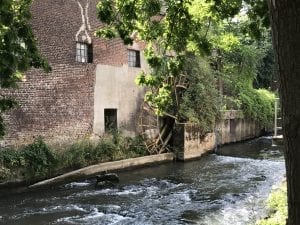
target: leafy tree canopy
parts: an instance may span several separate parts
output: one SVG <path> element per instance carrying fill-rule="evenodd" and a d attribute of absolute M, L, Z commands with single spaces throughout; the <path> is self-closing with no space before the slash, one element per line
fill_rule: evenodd
<path fill-rule="evenodd" d="M 202 121 L 206 119 L 199 114 L 195 117 L 196 110 L 195 103 L 210 101 L 214 107 L 202 107 L 201 112 L 204 116 L 208 112 L 216 118 L 218 109 L 217 92 L 212 95 L 210 91 L 213 87 L 204 82 L 210 80 L 216 89 L 215 78 L 210 78 L 213 73 L 215 77 L 224 79 L 229 89 L 233 89 L 230 94 L 238 98 L 242 86 L 246 85 L 252 88 L 252 84 L 256 77 L 258 68 L 265 54 L 264 50 L 258 47 L 258 42 L 253 38 L 265 39 L 266 30 L 261 32 L 263 25 L 268 23 L 266 18 L 252 12 L 259 10 L 263 11 L 266 5 L 264 1 L 220 0 L 136 0 L 107 0 L 99 2 L 97 6 L 99 19 L 108 24 L 96 32 L 97 36 L 109 38 L 120 37 L 127 44 L 131 44 L 135 41 L 142 41 L 146 43 L 145 56 L 151 68 L 150 72 L 143 72 L 137 79 L 137 84 L 147 86 L 150 90 L 146 95 L 146 99 L 159 115 L 171 115 L 179 121 Z M 191 71 L 185 69 L 189 66 L 199 67 L 199 60 L 194 61 L 191 66 L 191 56 L 201 58 L 202 62 L 210 63 L 215 71 L 205 70 L 197 74 L 204 74 L 201 79 L 195 78 Z M 251 24 L 256 25 L 255 29 L 251 28 Z M 207 123 L 213 122 L 206 118 Z"/>

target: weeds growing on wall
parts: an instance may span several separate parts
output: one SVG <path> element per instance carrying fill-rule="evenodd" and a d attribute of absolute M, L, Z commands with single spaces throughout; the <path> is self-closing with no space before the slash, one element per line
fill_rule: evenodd
<path fill-rule="evenodd" d="M 15 181 L 18 179 L 32 181 L 52 176 L 64 172 L 101 162 L 111 161 L 147 155 L 148 154 L 141 137 L 125 137 L 118 132 L 115 132 L 111 135 L 102 137 L 96 141 L 92 141 L 89 139 L 84 139 L 71 144 L 63 149 L 56 149 L 46 144 L 41 138 L 37 138 L 33 143 L 19 149 L 7 149 L 0 151 L 0 181 Z"/>
<path fill-rule="evenodd" d="M 232 109 L 237 110 L 242 110 L 245 117 L 254 120 L 258 121 L 261 125 L 267 127 L 271 127 L 274 120 L 274 112 L 275 94 L 269 90 L 263 89 L 256 89 L 251 86 L 246 85 L 241 87 L 237 88 L 236 95 L 232 96 L 228 96 L 224 95 L 223 98 L 223 109 L 226 110 Z"/>
<path fill-rule="evenodd" d="M 241 108 L 247 118 L 251 118 L 256 120 L 266 127 L 268 127 L 272 124 L 274 116 L 274 110 L 275 94 L 265 89 L 255 89 L 251 87 L 243 87 L 245 88 L 241 89 L 238 97 L 241 103 Z"/>

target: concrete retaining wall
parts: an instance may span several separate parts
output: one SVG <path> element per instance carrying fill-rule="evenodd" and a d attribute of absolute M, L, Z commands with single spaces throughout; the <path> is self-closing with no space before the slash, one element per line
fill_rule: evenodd
<path fill-rule="evenodd" d="M 200 134 L 200 130 L 198 126 L 194 124 L 177 124 L 176 127 L 176 131 L 173 144 L 174 144 L 174 148 L 176 153 L 176 158 L 179 160 L 184 160 L 201 157 L 204 154 L 212 150 L 216 145 L 216 137 L 215 133 L 211 133 L 207 134 L 203 139 Z"/>
<path fill-rule="evenodd" d="M 217 143 L 215 144 L 221 145 L 229 143 L 232 143 L 249 139 L 256 137 L 260 135 L 261 135 L 262 129 L 263 128 L 258 122 L 244 118 L 242 111 L 232 110 L 227 110 L 229 111 L 224 111 L 222 121 L 217 124 L 216 129 L 216 133 Z"/>
<path fill-rule="evenodd" d="M 245 140 L 253 138 L 259 136 L 262 132 L 262 128 L 257 122 L 245 119 L 241 111 L 229 110 L 231 111 L 224 111 L 223 118 L 216 126 L 215 132 L 209 133 L 204 137 L 200 137 L 200 130 L 198 126 L 194 124 L 179 124 L 177 125 L 173 143 L 175 147 L 176 156 L 178 160 L 186 160 L 200 157 L 204 154 L 209 152 L 215 149 L 217 145 L 221 145 Z"/>

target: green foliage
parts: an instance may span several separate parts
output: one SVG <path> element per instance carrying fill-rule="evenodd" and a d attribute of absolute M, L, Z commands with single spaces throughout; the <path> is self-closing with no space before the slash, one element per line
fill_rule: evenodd
<path fill-rule="evenodd" d="M 111 136 L 103 136 L 96 142 L 85 139 L 81 141 L 76 142 L 64 151 L 62 153 L 59 167 L 63 169 L 64 168 L 75 169 L 79 168 L 100 162 L 112 161 L 117 160 L 129 158 L 147 154 L 146 148 L 143 142 L 139 137 L 133 138 L 125 137 L 118 132 L 114 132 Z"/>
<path fill-rule="evenodd" d="M 261 124 L 265 126 L 270 127 L 273 121 L 274 115 L 274 109 L 275 95 L 269 91 L 264 89 L 260 89 L 258 90 L 248 86 L 241 89 L 239 95 L 239 99 L 241 102 L 241 109 L 243 110 L 244 114 L 247 118 L 251 118 L 256 120 L 260 122 Z"/>
<path fill-rule="evenodd" d="M 199 124 L 202 130 L 203 135 L 208 132 L 213 130 L 215 124 L 215 120 L 219 117 L 219 97 L 218 93 L 216 89 L 216 81 L 211 70 L 205 61 L 198 58 L 190 58 L 185 68 L 189 85 L 187 89 L 183 92 L 182 99 L 182 103 L 180 104 L 179 117 L 182 121 L 186 122 L 195 123 Z"/>
<path fill-rule="evenodd" d="M 278 79 L 277 74 L 275 70 L 275 63 L 274 52 L 273 48 L 271 44 L 270 37 L 268 36 L 265 41 L 260 44 L 259 46 L 264 49 L 264 53 L 265 53 L 259 64 L 258 68 L 258 72 L 256 77 L 254 81 L 254 86 L 257 88 L 263 88 L 275 90 L 279 88 L 277 83 L 276 85 L 276 83 Z"/>
<path fill-rule="evenodd" d="M 25 163 L 25 167 L 28 174 L 32 177 L 44 177 L 49 174 L 51 174 L 51 172 L 54 168 L 57 162 L 57 160 L 55 156 L 48 145 L 39 137 L 31 144 L 28 145 L 23 148 L 21 152 L 22 158 L 24 159 Z"/>
<path fill-rule="evenodd" d="M 76 169 L 87 165 L 90 161 L 94 162 L 95 161 L 94 156 L 95 158 L 95 154 L 93 154 L 94 144 L 91 142 L 87 140 L 81 140 L 83 141 L 78 141 L 69 146 L 66 150 L 62 150 L 62 154 L 61 156 L 59 152 L 60 158 L 61 158 L 59 167 L 64 167 Z"/>
<path fill-rule="evenodd" d="M 224 95 L 222 99 L 223 106 L 222 110 L 241 110 L 241 103 L 240 99 L 236 98 L 232 96 L 230 96 Z"/>
<path fill-rule="evenodd" d="M 63 149 L 54 149 L 49 147 L 41 138 L 37 138 L 34 142 L 17 150 L 15 149 L 5 149 L 0 151 L 0 181 L 11 180 L 19 178 L 30 181 L 47 177 L 63 172 L 79 168 L 97 163 L 117 160 L 147 155 L 149 154 L 146 148 L 142 137 L 138 136 L 133 138 L 129 137 L 125 137 L 119 132 L 115 132 L 111 135 L 102 137 L 97 141 L 92 141 L 88 139 L 85 139 L 78 141 Z"/>
<path fill-rule="evenodd" d="M 119 37 L 123 40 L 125 44 L 131 44 L 133 39 L 143 41 L 146 45 L 144 53 L 146 59 L 151 68 L 149 73 L 143 72 L 136 78 L 136 83 L 140 85 L 149 88 L 144 98 L 159 116 L 171 116 L 175 118 L 179 121 L 185 120 L 189 120 L 183 112 L 179 113 L 180 107 L 184 90 L 181 87 L 195 89 L 188 92 L 184 100 L 185 106 L 181 107 L 186 109 L 188 96 L 197 95 L 196 87 L 190 86 L 180 82 L 190 75 L 186 68 L 191 65 L 188 61 L 188 55 L 196 55 L 202 53 L 208 53 L 211 46 L 209 42 L 205 37 L 207 32 L 199 28 L 206 27 L 207 31 L 211 21 L 211 17 L 203 15 L 208 13 L 210 5 L 203 0 L 197 0 L 199 8 L 203 13 L 199 14 L 199 10 L 195 10 L 192 6 L 193 1 L 187 0 L 182 1 L 172 0 L 163 1 L 157 0 L 141 0 L 135 1 L 129 0 L 117 1 L 106 1 L 99 1 L 97 7 L 99 19 L 106 23 L 106 27 L 102 28 L 96 32 L 96 36 L 109 37 Z M 205 97 L 207 102 L 209 101 L 210 93 L 206 95 L 202 92 L 209 89 L 203 89 L 196 98 Z M 211 111 L 205 107 L 201 107 L 202 115 L 208 115 Z M 196 118 L 199 114 L 198 112 L 193 114 L 192 120 Z M 194 74 L 190 81 L 195 80 L 196 74 Z M 198 122 L 205 117 L 197 118 Z M 193 14 L 198 15 L 197 19 Z"/>
<path fill-rule="evenodd" d="M 110 135 L 101 137 L 98 141 L 92 141 L 88 139 L 84 139 L 80 141 L 74 143 L 66 149 L 59 153 L 60 157 L 59 168 L 63 169 L 64 168 L 75 169 L 79 168 L 100 162 L 112 161 L 145 155 L 147 155 L 147 151 L 143 141 L 140 137 L 136 137 L 132 138 L 128 137 L 124 137 L 120 132 L 115 131 Z"/>
<path fill-rule="evenodd" d="M 19 81 L 23 78 L 20 72 L 24 72 L 32 66 L 39 68 L 43 68 L 48 72 L 50 68 L 46 61 L 42 58 L 36 46 L 36 42 L 33 36 L 29 21 L 31 17 L 30 10 L 31 0 L 1 0 L 0 16 L 0 66 L 0 81 L 1 87 L 14 87 L 17 81 Z"/>
<path fill-rule="evenodd" d="M 19 150 L 11 149 L 7 149 L 0 151 L 0 165 L 8 171 L 10 172 L 7 174 L 13 177 L 14 173 L 17 176 L 20 171 L 18 170 L 23 170 L 24 176 L 29 179 L 34 178 L 34 179 L 39 178 L 45 177 L 45 176 L 50 174 L 56 165 L 57 161 L 55 154 L 51 150 L 44 142 L 41 138 L 37 138 L 32 144 L 28 145 L 23 148 Z M 4 178 L 7 177 L 0 177 L 0 180 Z"/>
<path fill-rule="evenodd" d="M 239 13 L 239 12 L 242 7 L 242 0 L 213 0 L 214 4 L 212 6 L 212 10 L 220 19 L 224 19 L 230 17 L 232 17 Z"/>
<path fill-rule="evenodd" d="M 242 110 L 246 118 L 257 120 L 258 122 L 267 127 L 268 127 L 273 123 L 275 95 L 269 91 L 261 89 L 256 89 L 252 86 L 255 81 L 264 59 L 268 53 L 268 46 L 270 46 L 270 40 L 267 34 L 265 39 L 258 42 L 254 40 L 248 39 L 241 35 L 241 31 L 237 24 L 233 25 L 225 24 L 223 32 L 227 30 L 229 31 L 214 39 L 219 51 L 218 55 L 212 59 L 213 62 L 217 60 L 222 63 L 219 67 L 219 74 L 224 82 L 224 86 L 223 109 L 235 109 Z"/>
<path fill-rule="evenodd" d="M 20 151 L 16 151 L 15 149 L 6 149 L 1 151 L 0 152 L 0 159 L 1 165 L 6 166 L 4 167 L 11 168 L 15 167 L 24 166 L 25 164 L 25 162 L 23 156 Z"/>
<path fill-rule="evenodd" d="M 144 140 L 142 136 L 137 136 L 133 138 L 128 138 L 128 143 L 129 143 L 128 147 L 133 153 L 134 154 L 138 156 L 144 156 L 149 154 L 149 153 L 145 145 Z"/>
<path fill-rule="evenodd" d="M 262 37 L 263 30 L 270 27 L 270 19 L 267 1 L 263 0 L 254 0 L 256 1 L 250 0 L 212 0 L 213 4 L 211 6 L 211 10 L 218 18 L 223 19 L 227 19 L 235 17 L 242 9 L 246 13 L 248 18 L 247 25 L 243 27 L 244 33 L 256 39 L 258 39 Z"/>
<path fill-rule="evenodd" d="M 234 17 L 243 7 L 253 7 L 248 9 L 250 17 L 254 19 L 251 9 L 263 11 L 265 4 L 261 2 L 257 4 L 247 0 L 244 6 L 241 0 L 230 1 L 218 0 L 196 0 L 180 1 L 170 0 L 164 1 L 165 12 L 163 16 L 159 15 L 162 10 L 162 5 L 158 0 L 121 1 L 107 0 L 98 2 L 98 17 L 108 25 L 98 31 L 98 36 L 104 36 L 109 31 L 115 34 L 110 37 L 121 37 L 126 45 L 128 39 L 142 41 L 146 44 L 145 57 L 151 68 L 150 73 L 142 72 L 136 79 L 137 84 L 149 88 L 144 98 L 159 116 L 171 116 L 181 122 L 193 122 L 200 123 L 204 131 L 211 129 L 218 114 L 217 111 L 223 108 L 229 108 L 242 109 L 247 117 L 255 119 L 265 124 L 269 123 L 272 118 L 271 100 L 265 97 L 261 92 L 252 88 L 252 84 L 261 68 L 262 62 L 268 52 L 268 48 L 264 47 L 271 42 L 264 30 L 260 46 L 245 29 L 249 24 L 249 17 L 240 14 L 239 23 L 233 19 L 223 20 L 229 17 Z M 215 77 L 224 80 L 225 90 L 224 107 L 218 103 L 216 81 Z M 205 53 L 209 55 L 212 48 L 217 53 L 210 56 L 211 65 L 215 70 L 214 74 L 207 69 Z M 191 57 L 196 59 L 191 64 Z"/>
<path fill-rule="evenodd" d="M 251 36 L 257 39 L 263 38 L 262 37 L 263 32 L 267 27 L 267 30 L 270 26 L 270 18 L 267 1 L 263 0 L 254 0 L 256 1 L 250 0 L 245 0 L 245 1 L 247 5 L 247 14 L 249 18 L 249 20 L 247 26 L 245 26 L 245 31 Z"/>
<path fill-rule="evenodd" d="M 255 224 L 258 225 L 285 225 L 288 213 L 287 210 L 287 192 L 286 181 L 285 183 L 281 185 L 278 189 L 272 192 L 269 197 L 267 203 L 268 207 L 270 210 L 270 214 L 268 218 L 260 220 Z"/>

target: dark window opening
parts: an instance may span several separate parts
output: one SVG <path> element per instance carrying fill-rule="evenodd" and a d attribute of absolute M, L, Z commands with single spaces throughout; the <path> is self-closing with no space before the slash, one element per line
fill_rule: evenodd
<path fill-rule="evenodd" d="M 236 135 L 237 124 L 238 124 L 236 120 L 235 119 L 231 119 L 229 120 L 230 122 L 230 134 L 232 135 Z"/>
<path fill-rule="evenodd" d="M 109 132 L 115 130 L 117 130 L 117 109 L 104 109 L 104 113 L 105 127 L 105 132 Z"/>
<path fill-rule="evenodd" d="M 140 51 L 132 50 L 128 50 L 128 66 L 131 67 L 141 67 L 140 58 Z"/>
<path fill-rule="evenodd" d="M 93 49 L 92 44 L 90 44 L 82 42 L 77 42 L 76 45 L 76 60 L 77 62 L 88 63 L 92 63 L 93 61 Z"/>

